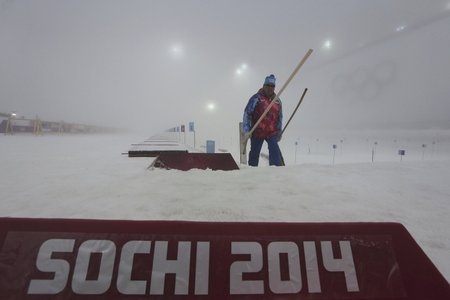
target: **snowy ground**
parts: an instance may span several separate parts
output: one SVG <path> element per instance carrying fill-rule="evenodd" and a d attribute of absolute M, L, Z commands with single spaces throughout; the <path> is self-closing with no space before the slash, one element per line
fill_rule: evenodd
<path fill-rule="evenodd" d="M 0 217 L 85 218 L 151 220 L 326 222 L 370 222 L 375 221 L 400 222 L 407 228 L 443 274 L 450 282 L 450 183 L 450 132 L 402 132 L 385 134 L 361 132 L 344 135 L 312 133 L 299 140 L 282 140 L 283 153 L 288 166 L 283 168 L 268 167 L 252 168 L 244 166 L 238 171 L 206 171 L 146 170 L 152 158 L 129 158 L 121 153 L 128 151 L 132 143 L 142 142 L 148 137 L 143 135 L 67 136 L 0 136 Z M 223 148 L 229 147 L 238 162 L 236 142 L 227 143 L 218 141 L 217 146 Z M 399 149 L 407 150 L 400 162 Z M 372 149 L 375 153 L 372 164 Z M 337 145 L 336 151 L 331 147 Z"/>

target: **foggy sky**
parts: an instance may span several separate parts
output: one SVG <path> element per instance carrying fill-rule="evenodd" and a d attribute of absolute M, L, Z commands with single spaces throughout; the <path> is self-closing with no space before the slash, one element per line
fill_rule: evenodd
<path fill-rule="evenodd" d="M 151 134 L 194 120 L 198 129 L 213 135 L 236 130 L 247 101 L 261 86 L 265 75 L 276 74 L 279 89 L 309 47 L 315 52 L 282 96 L 285 120 L 293 110 L 304 88 L 308 87 L 308 94 L 289 130 L 295 132 L 307 128 L 450 128 L 450 0 L 383 0 L 371 1 L 347 0 L 261 1 L 257 0 L 237 1 L 138 1 L 0 0 L 0 112 L 13 112 L 32 118 L 38 116 L 43 120 L 73 122 L 124 128 L 139 128 Z M 206 109 L 209 103 L 214 103 L 215 110 Z M 332 47 L 328 49 L 323 45 L 328 39 Z M 235 73 L 241 67 L 241 74 Z"/>

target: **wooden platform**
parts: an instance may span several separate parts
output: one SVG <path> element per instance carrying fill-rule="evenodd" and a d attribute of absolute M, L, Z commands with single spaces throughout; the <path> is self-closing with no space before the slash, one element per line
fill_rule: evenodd
<path fill-rule="evenodd" d="M 162 152 L 153 162 L 148 168 L 156 168 L 173 169 L 185 171 L 192 169 L 201 169 L 222 170 L 226 171 L 235 170 L 240 170 L 230 153 L 190 153 Z"/>

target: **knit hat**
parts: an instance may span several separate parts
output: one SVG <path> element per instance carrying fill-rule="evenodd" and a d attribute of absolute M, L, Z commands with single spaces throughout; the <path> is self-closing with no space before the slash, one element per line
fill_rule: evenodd
<path fill-rule="evenodd" d="M 271 75 L 270 75 L 265 78 L 264 85 L 275 85 L 276 78 L 275 77 L 272 73 Z"/>

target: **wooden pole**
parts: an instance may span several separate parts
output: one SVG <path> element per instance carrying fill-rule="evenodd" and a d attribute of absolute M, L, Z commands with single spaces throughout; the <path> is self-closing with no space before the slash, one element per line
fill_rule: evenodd
<path fill-rule="evenodd" d="M 247 140 L 245 140 L 245 134 L 243 130 L 243 122 L 240 122 L 239 125 L 239 139 L 240 145 L 244 145 L 244 139 L 246 144 L 247 142 Z M 240 151 L 240 163 L 246 165 L 247 163 L 247 154 L 245 150 L 243 151 L 244 152 Z"/>
<path fill-rule="evenodd" d="M 11 117 L 12 116 L 9 116 L 7 122 L 5 132 L 5 134 L 11 134 L 12 132 Z"/>

